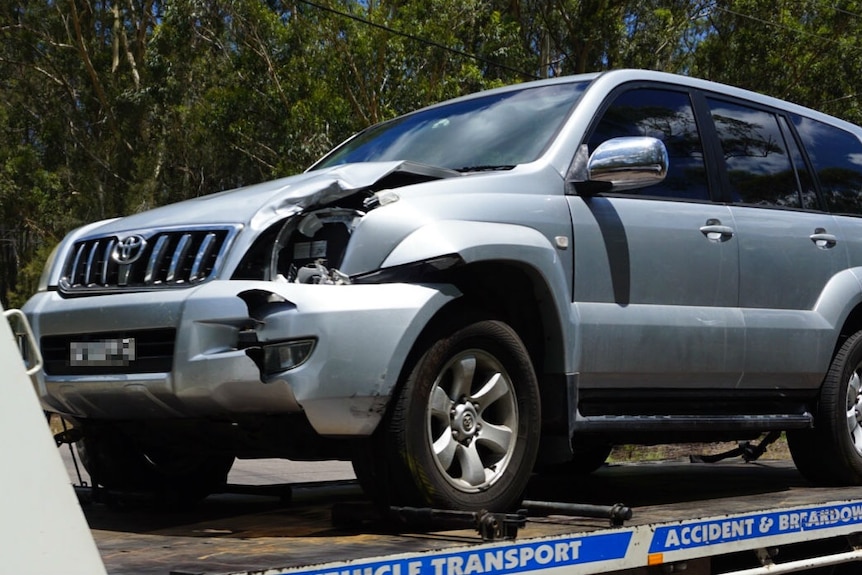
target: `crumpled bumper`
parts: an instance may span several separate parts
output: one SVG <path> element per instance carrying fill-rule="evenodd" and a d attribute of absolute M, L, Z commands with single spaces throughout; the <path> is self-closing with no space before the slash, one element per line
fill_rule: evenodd
<path fill-rule="evenodd" d="M 431 316 L 460 293 L 450 286 L 424 286 L 405 284 L 345 285 L 312 285 L 254 281 L 214 281 L 194 288 L 64 299 L 54 292 L 37 293 L 24 307 L 38 340 L 47 336 L 67 336 L 68 341 L 85 334 L 135 334 L 169 327 L 176 330 L 170 371 L 137 373 L 132 360 L 128 369 L 115 369 L 110 373 L 50 372 L 38 375 L 37 390 L 45 409 L 72 416 L 101 419 L 137 419 L 223 417 L 240 414 L 276 414 L 304 412 L 314 429 L 323 436 L 370 435 L 381 418 L 409 351 Z M 264 376 L 247 351 L 270 343 L 309 338 L 316 340 L 313 352 L 304 363 L 287 371 Z"/>

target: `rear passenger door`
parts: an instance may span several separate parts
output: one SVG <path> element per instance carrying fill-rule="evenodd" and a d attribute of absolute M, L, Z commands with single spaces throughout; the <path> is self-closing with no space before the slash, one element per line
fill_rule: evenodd
<path fill-rule="evenodd" d="M 655 388 L 698 390 L 734 387 L 740 378 L 745 334 L 738 306 L 738 251 L 735 228 L 730 208 L 712 201 L 701 138 L 689 91 L 663 86 L 627 86 L 611 95 L 586 139 L 590 153 L 602 142 L 619 136 L 651 136 L 663 140 L 671 158 L 668 176 L 662 183 L 629 192 L 569 197 L 574 229 L 574 306 L 580 332 L 575 353 L 579 359 L 579 386 L 582 391 L 622 388 L 652 392 Z"/>
<path fill-rule="evenodd" d="M 812 311 L 827 282 L 846 265 L 846 243 L 834 218 L 822 209 L 794 133 L 786 117 L 768 109 L 715 96 L 705 98 L 718 138 L 724 169 L 721 176 L 736 228 L 739 248 L 739 303 L 746 325 L 746 351 L 744 375 L 740 385 L 742 389 L 811 387 L 818 385 L 824 375 L 819 360 L 831 329 Z"/>

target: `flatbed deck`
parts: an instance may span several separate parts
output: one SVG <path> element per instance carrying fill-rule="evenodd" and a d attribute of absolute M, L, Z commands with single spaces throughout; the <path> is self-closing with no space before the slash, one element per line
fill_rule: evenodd
<path fill-rule="evenodd" d="M 460 575 L 530 571 L 532 567 L 568 566 L 567 573 L 594 573 L 691 558 L 706 552 L 707 545 L 726 553 L 748 540 L 752 545 L 780 543 L 785 536 L 816 537 L 826 528 L 838 535 L 862 530 L 862 488 L 813 488 L 807 485 L 789 461 L 769 460 L 752 463 L 729 461 L 713 464 L 680 461 L 610 465 L 588 476 L 536 476 L 527 490 L 527 499 L 605 505 L 621 503 L 631 508 L 634 516 L 621 527 L 612 527 L 608 519 L 560 516 L 530 517 L 514 541 L 484 543 L 475 530 L 467 527 L 425 531 L 385 521 L 368 520 L 355 530 L 333 526 L 332 511 L 364 501 L 354 481 L 330 481 L 268 486 L 230 485 L 227 492 L 211 496 L 191 510 L 155 510 L 150 500 L 131 500 L 121 510 L 99 503 L 84 505 L 84 512 L 109 574 L 276 573 L 291 571 L 349 575 Z M 806 517 L 823 516 L 812 524 Z M 504 553 L 517 547 L 516 556 Z"/>

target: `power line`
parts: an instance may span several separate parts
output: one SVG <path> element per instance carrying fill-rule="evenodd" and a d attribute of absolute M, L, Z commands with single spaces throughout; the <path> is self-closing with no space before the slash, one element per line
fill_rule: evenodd
<path fill-rule="evenodd" d="M 323 11 L 327 12 L 385 31 L 391 34 L 405 38 L 430 46 L 438 48 L 447 52 L 471 59 L 492 66 L 530 78 L 537 79 L 541 79 L 537 75 L 520 70 L 464 51 L 449 47 L 434 41 L 396 30 L 387 26 L 373 22 L 345 12 L 340 11 L 330 7 L 318 4 L 309 0 L 298 0 L 299 2 Z"/>
<path fill-rule="evenodd" d="M 461 50 L 447 46 L 438 42 L 397 30 L 385 25 L 376 23 L 358 16 L 329 7 L 310 0 L 297 0 L 301 3 L 326 12 L 384 31 L 393 35 L 401 37 L 451 53 L 530 78 L 540 79 L 540 76 Z M 725 7 L 713 5 L 711 10 L 719 10 L 738 17 L 751 20 L 770 27 L 782 29 L 799 35 L 809 37 L 832 44 L 839 44 L 838 40 L 795 28 L 770 20 L 747 14 Z M 862 14 L 851 12 L 834 5 L 829 7 L 836 13 L 842 13 L 849 16 L 862 18 Z"/>
<path fill-rule="evenodd" d="M 714 6 L 713 9 L 722 11 L 738 17 L 751 20 L 767 26 L 785 30 L 798 35 L 810 37 L 827 43 L 840 45 L 839 41 L 833 38 L 822 36 L 815 33 L 795 28 L 769 20 L 740 12 L 727 8 L 719 6 Z M 833 6 L 832 9 L 836 11 L 845 12 Z M 856 14 L 848 13 L 850 16 Z M 854 47 L 858 50 L 860 48 Z"/>
<path fill-rule="evenodd" d="M 839 40 L 803 30 L 790 27 L 786 25 L 729 9 L 721 6 L 713 6 L 713 9 L 720 10 L 738 17 L 748 19 L 770 27 L 782 29 L 798 35 L 814 38 L 825 43 L 836 45 L 840 45 Z M 833 104 L 840 101 L 856 99 L 862 95 L 858 94 L 851 94 L 838 97 L 818 104 L 820 106 L 828 104 Z M 847 11 L 833 5 L 830 8 L 837 14 L 842 13 L 849 16 L 858 17 L 862 17 L 862 15 Z M 860 46 L 848 46 L 855 51 L 860 51 Z"/>
<path fill-rule="evenodd" d="M 851 16 L 858 18 L 862 18 L 862 14 L 856 13 L 833 5 L 831 8 L 836 12 Z"/>

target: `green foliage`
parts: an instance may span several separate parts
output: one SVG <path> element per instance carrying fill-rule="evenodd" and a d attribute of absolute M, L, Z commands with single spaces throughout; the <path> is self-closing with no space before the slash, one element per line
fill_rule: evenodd
<path fill-rule="evenodd" d="M 688 73 L 784 97 L 857 122 L 862 121 L 857 84 L 862 72 L 862 2 L 843 0 L 296 0 L 289 2 L 270 0 L 75 0 L 38 3 L 11 0 L 0 5 L 0 302 L 19 304 L 33 291 L 41 264 L 55 242 L 75 226 L 301 171 L 354 131 L 424 105 L 477 90 L 540 77 L 621 67 L 638 67 Z"/>
<path fill-rule="evenodd" d="M 790 100 L 859 123 L 862 119 L 858 94 L 858 79 L 862 70 L 862 50 L 857 41 L 862 31 L 862 3 L 824 0 L 736 0 L 732 2 L 717 2 L 709 17 L 710 30 L 694 54 L 693 74 Z"/>

